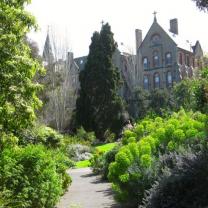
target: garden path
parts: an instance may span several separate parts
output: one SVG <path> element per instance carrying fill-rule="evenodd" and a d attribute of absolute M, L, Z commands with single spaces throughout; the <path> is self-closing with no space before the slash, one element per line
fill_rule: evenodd
<path fill-rule="evenodd" d="M 61 199 L 58 205 L 57 204 L 57 208 L 120 208 L 120 206 L 114 201 L 110 183 L 102 181 L 99 176 L 94 175 L 91 170 L 90 168 L 83 168 L 79 169 L 73 169 L 68 171 L 68 172 L 72 178 L 73 181 L 69 189 Z"/>

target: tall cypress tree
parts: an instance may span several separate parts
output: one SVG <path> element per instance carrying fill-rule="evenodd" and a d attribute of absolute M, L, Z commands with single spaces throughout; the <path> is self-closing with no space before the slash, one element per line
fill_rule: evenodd
<path fill-rule="evenodd" d="M 117 134 L 121 128 L 123 124 L 124 120 L 123 114 L 124 110 L 124 104 L 122 98 L 118 94 L 121 82 L 120 75 L 118 69 L 113 65 L 112 58 L 114 52 L 117 46 L 116 42 L 114 40 L 110 25 L 108 23 L 103 25 L 100 32 L 94 32 L 91 43 L 86 65 L 84 70 L 80 74 L 80 92 L 78 100 L 77 98 L 76 111 L 76 120 L 79 126 L 83 126 L 86 130 L 91 131 L 95 131 L 97 138 L 103 139 L 105 133 L 108 129 Z"/>

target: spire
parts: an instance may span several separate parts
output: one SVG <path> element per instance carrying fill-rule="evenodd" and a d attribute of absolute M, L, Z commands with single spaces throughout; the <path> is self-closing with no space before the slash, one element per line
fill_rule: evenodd
<path fill-rule="evenodd" d="M 157 12 L 155 11 L 153 12 L 154 18 L 154 22 L 157 22 L 157 16 L 156 18 Z"/>
<path fill-rule="evenodd" d="M 48 63 L 52 63 L 54 60 L 53 52 L 50 40 L 49 29 L 49 25 L 48 27 L 47 34 L 44 46 L 43 53 L 43 60 Z"/>

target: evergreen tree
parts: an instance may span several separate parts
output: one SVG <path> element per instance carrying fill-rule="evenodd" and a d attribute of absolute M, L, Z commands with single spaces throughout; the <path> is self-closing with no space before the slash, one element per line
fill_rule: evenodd
<path fill-rule="evenodd" d="M 89 53 L 85 69 L 81 72 L 79 77 L 81 86 L 80 91 L 79 97 L 77 101 L 76 112 L 76 120 L 78 125 L 81 126 L 82 125 L 86 130 L 91 131 L 95 131 L 97 138 L 103 139 L 106 130 L 110 130 L 115 133 L 118 133 L 122 126 L 124 121 L 124 117 L 123 114 L 124 110 L 124 106 L 123 102 L 121 98 L 118 94 L 119 88 L 121 83 L 120 76 L 118 69 L 113 65 L 112 61 L 112 57 L 117 45 L 113 38 L 113 34 L 109 25 L 110 24 L 104 24 L 101 29 L 100 33 L 96 31 L 93 35 Z"/>
<path fill-rule="evenodd" d="M 39 63 L 31 58 L 31 53 L 29 48 L 25 41 L 26 34 L 32 29 L 36 27 L 34 17 L 24 10 L 25 4 L 31 2 L 28 0 L 23 0 L 19 1 L 15 0 L 1 0 L 0 3 L 0 78 L 1 82 L 0 87 L 0 126 L 1 132 L 12 132 L 16 134 L 21 129 L 29 126 L 35 117 L 34 111 L 40 104 L 40 102 L 36 95 L 38 85 L 33 83 L 32 81 L 37 69 L 41 69 Z"/>

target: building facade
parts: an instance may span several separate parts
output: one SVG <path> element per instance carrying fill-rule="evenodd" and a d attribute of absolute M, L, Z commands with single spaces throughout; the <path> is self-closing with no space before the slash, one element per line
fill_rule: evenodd
<path fill-rule="evenodd" d="M 125 51 L 125 50 L 122 46 L 117 48 L 113 56 L 113 62 L 119 71 L 124 84 L 119 91 L 119 93 L 125 100 L 127 104 L 129 113 L 132 115 L 136 115 L 136 103 L 134 103 L 134 97 L 136 89 L 140 87 L 147 90 L 170 88 L 176 83 L 184 79 L 197 76 L 199 69 L 202 68 L 203 58 L 203 52 L 199 41 L 193 46 L 190 42 L 181 38 L 178 29 L 178 20 L 174 19 L 170 20 L 170 29 L 166 30 L 161 27 L 158 22 L 155 14 L 152 25 L 143 40 L 142 35 L 142 30 L 136 29 L 135 33 L 136 37 L 136 55 Z M 52 62 L 55 68 L 59 69 L 59 73 L 63 74 L 62 79 L 67 81 L 63 83 L 63 87 L 67 84 L 74 93 L 73 98 L 68 98 L 66 106 L 69 106 L 71 113 L 75 107 L 77 97 L 80 85 L 79 80 L 79 74 L 84 68 L 87 61 L 87 56 L 85 56 L 74 58 L 72 53 L 68 53 L 65 60 L 55 60 L 52 52 L 52 48 L 49 42 L 49 35 L 47 35 L 46 41 L 43 53 L 43 60 L 47 63 Z M 69 118 L 66 119 L 68 123 Z"/>
<path fill-rule="evenodd" d="M 143 88 L 147 90 L 151 90 L 157 88 L 168 88 L 172 87 L 174 82 L 179 82 L 186 78 L 190 78 L 197 75 L 198 69 L 202 67 L 203 52 L 198 40 L 194 46 L 192 46 L 189 41 L 183 41 L 178 32 L 178 23 L 177 19 L 170 20 L 170 30 L 166 31 L 158 24 L 156 15 L 152 24 L 144 39 L 142 40 L 142 30 L 136 30 L 136 40 L 138 69 L 138 85 Z"/>

